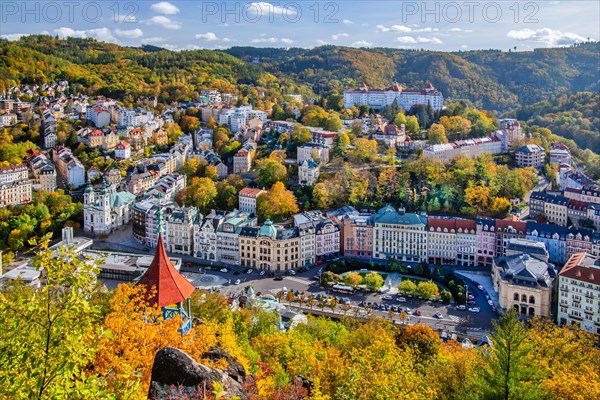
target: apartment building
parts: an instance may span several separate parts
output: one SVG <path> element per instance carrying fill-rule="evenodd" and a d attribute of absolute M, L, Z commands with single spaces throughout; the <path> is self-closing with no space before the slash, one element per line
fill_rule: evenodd
<path fill-rule="evenodd" d="M 442 94 L 439 90 L 435 89 L 431 83 L 423 89 L 409 89 L 405 88 L 396 82 L 392 86 L 382 89 L 369 89 L 364 82 L 358 89 L 351 89 L 344 91 L 344 108 L 351 108 L 354 106 L 366 105 L 374 109 L 382 109 L 387 105 L 391 105 L 395 102 L 400 107 L 408 111 L 412 106 L 417 104 L 430 105 L 434 110 L 438 111 L 442 109 L 444 99 Z"/>
<path fill-rule="evenodd" d="M 535 168 L 539 168 L 545 164 L 545 150 L 538 145 L 534 144 L 530 144 L 518 148 L 515 152 L 515 158 L 518 166 L 522 168 L 531 167 Z"/>
<path fill-rule="evenodd" d="M 600 262 L 598 258 L 584 252 L 572 254 L 558 275 L 558 299 L 557 322 L 561 325 L 575 325 L 584 330 L 593 333 L 600 334 Z"/>
<path fill-rule="evenodd" d="M 193 254 L 194 236 L 194 228 L 193 224 L 198 215 L 197 209 L 193 207 L 179 207 L 174 209 L 165 219 L 166 223 L 165 242 L 165 247 L 167 251 L 173 253 L 191 255 Z"/>
<path fill-rule="evenodd" d="M 286 229 L 273 225 L 271 221 L 267 220 L 261 227 L 245 227 L 241 229 L 239 236 L 239 259 L 242 266 L 273 271 L 285 271 L 302 266 L 300 237 L 297 227 Z"/>
<path fill-rule="evenodd" d="M 32 183 L 28 177 L 28 170 L 25 165 L 21 164 L 22 165 L 10 166 L 0 168 L 0 207 L 4 207 L 10 205 L 17 205 L 31 202 L 32 196 Z"/>
<path fill-rule="evenodd" d="M 239 206 L 239 210 L 245 213 L 250 214 L 256 214 L 256 206 L 257 198 L 263 194 L 267 192 L 261 189 L 255 188 L 243 188 L 238 195 Z"/>

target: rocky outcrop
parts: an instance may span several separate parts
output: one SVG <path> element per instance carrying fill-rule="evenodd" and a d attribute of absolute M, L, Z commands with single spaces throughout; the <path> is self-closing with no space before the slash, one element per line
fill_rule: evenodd
<path fill-rule="evenodd" d="M 212 393 L 214 381 L 220 383 L 226 393 L 224 397 L 228 399 L 236 396 L 242 400 L 247 400 L 249 396 L 241 384 L 246 375 L 244 368 L 232 357 L 223 350 L 218 348 L 212 348 L 205 353 L 207 358 L 217 360 L 225 357 L 228 363 L 228 368 L 224 371 L 206 366 L 195 361 L 187 354 L 180 350 L 172 347 L 162 348 L 156 355 L 152 369 L 151 381 L 148 398 L 154 400 L 188 398 L 203 398 L 205 393 Z"/>

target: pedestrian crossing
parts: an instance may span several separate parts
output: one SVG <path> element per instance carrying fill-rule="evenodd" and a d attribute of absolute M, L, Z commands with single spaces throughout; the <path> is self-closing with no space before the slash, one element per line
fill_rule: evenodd
<path fill-rule="evenodd" d="M 462 318 L 458 316 L 452 315 L 448 315 L 447 318 L 448 319 L 452 320 L 453 322 L 460 323 L 462 320 Z"/>

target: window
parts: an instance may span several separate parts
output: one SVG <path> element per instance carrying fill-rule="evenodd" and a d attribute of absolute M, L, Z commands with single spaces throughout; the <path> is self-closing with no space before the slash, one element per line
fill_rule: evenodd
<path fill-rule="evenodd" d="M 522 296 L 521 294 L 521 302 L 526 303 L 527 301 L 527 297 L 524 293 Z"/>
<path fill-rule="evenodd" d="M 530 296 L 529 299 L 529 303 L 531 304 L 535 304 L 535 300 L 534 296 Z"/>
<path fill-rule="evenodd" d="M 514 293 L 514 299 L 515 301 L 519 301 L 519 295 L 518 293 Z"/>

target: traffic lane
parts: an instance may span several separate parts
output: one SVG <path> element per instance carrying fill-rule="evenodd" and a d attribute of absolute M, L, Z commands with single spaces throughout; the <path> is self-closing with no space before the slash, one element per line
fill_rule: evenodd
<path fill-rule="evenodd" d="M 475 306 L 480 308 L 480 313 L 472 313 L 472 318 L 474 322 L 477 326 L 482 326 L 487 329 L 492 328 L 493 324 L 491 323 L 498 318 L 497 312 L 494 312 L 492 308 L 489 304 L 487 300 L 483 291 L 477 288 L 477 283 L 467 278 L 463 279 L 469 288 L 469 292 L 474 295 L 476 305 Z"/>

